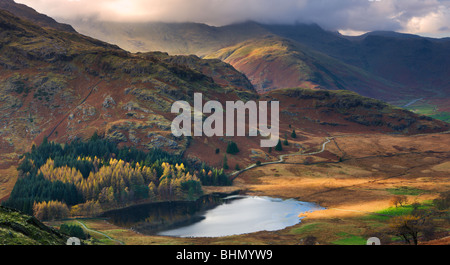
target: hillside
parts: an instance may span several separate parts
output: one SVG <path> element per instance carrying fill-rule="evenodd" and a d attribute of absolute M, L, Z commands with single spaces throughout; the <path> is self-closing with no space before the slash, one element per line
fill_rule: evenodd
<path fill-rule="evenodd" d="M 403 185 L 403 180 L 396 178 L 408 173 L 415 163 L 427 165 L 418 171 L 425 178 L 419 181 L 414 173 L 414 181 L 429 182 L 443 190 L 446 182 L 433 182 L 448 172 L 423 171 L 436 166 L 439 170 L 447 157 L 446 145 L 439 145 L 449 134 L 438 134 L 450 130 L 450 124 L 411 112 L 348 90 L 340 90 L 340 86 L 365 85 L 359 81 L 342 81 L 347 74 L 382 85 L 385 81 L 304 46 L 279 37 L 265 37 L 248 44 L 259 57 L 260 50 L 269 50 L 274 62 L 293 59 L 292 65 L 301 65 L 305 81 L 314 77 L 314 73 L 320 72 L 323 87 L 334 85 L 336 90 L 312 89 L 306 81 L 299 84 L 307 88 L 283 88 L 259 94 L 253 87 L 248 78 L 229 64 L 216 59 L 202 59 L 196 56 L 172 56 L 162 52 L 131 53 L 111 44 L 76 33 L 41 27 L 0 9 L 0 201 L 18 205 L 27 201 L 29 213 L 36 198 L 60 201 L 38 204 L 38 212 L 44 216 L 46 207 L 61 205 L 61 200 L 73 207 L 85 202 L 87 206 L 102 201 L 108 208 L 108 203 L 120 197 L 123 203 L 135 202 L 147 196 L 146 187 L 158 185 L 158 192 L 169 200 L 192 198 L 200 194 L 194 174 L 207 180 L 215 179 L 214 173 L 196 173 L 197 166 L 223 168 L 226 154 L 229 168 L 219 174 L 229 181 L 228 176 L 237 168 L 244 168 L 258 162 L 275 162 L 269 177 L 277 181 L 289 175 L 276 171 L 288 168 L 303 176 L 309 174 L 311 162 L 329 162 L 337 171 L 330 173 L 324 164 L 323 174 L 314 180 L 314 185 L 292 179 L 269 187 L 264 194 L 293 198 L 305 195 L 304 189 L 309 189 L 313 196 L 318 188 L 346 193 L 339 185 L 354 185 L 337 177 L 348 174 L 370 184 L 375 176 L 381 181 L 399 181 L 394 185 Z M 281 150 L 260 147 L 261 137 L 175 137 L 171 132 L 171 122 L 177 116 L 169 111 L 175 101 L 184 100 L 193 105 L 194 92 L 202 92 L 204 101 L 216 100 L 224 105 L 228 101 L 280 101 L 280 136 L 284 143 Z M 59 244 L 64 242 L 56 232 L 47 229 L 34 219 L 0 207 L 0 238 L 7 244 Z M 218 187 L 205 181 L 201 187 L 205 193 L 226 192 L 237 189 L 258 192 L 258 187 L 252 186 L 267 179 L 250 179 L 245 174 L 234 186 Z M 165 184 L 177 179 L 172 174 L 195 186 L 184 185 L 187 190 L 180 196 L 172 197 L 173 186 Z M 356 155 L 369 159 L 367 171 L 354 170 L 359 160 L 351 160 Z M 377 193 L 364 197 L 371 188 L 364 186 L 360 196 L 371 202 Z M 299 158 L 296 163 L 287 167 L 276 164 L 284 156 L 288 162 Z M 339 138 L 339 142 L 329 140 L 327 149 L 317 150 L 329 136 Z M 299 242 L 297 236 L 290 235 L 288 239 L 278 238 L 278 242 Z M 231 142 L 236 143 L 239 153 L 226 153 Z M 79 200 L 70 204 L 68 199 L 81 190 Z M 246 47 L 244 42 L 241 50 L 238 46 L 232 51 L 239 55 Z M 172 159 L 171 163 L 161 163 L 160 155 Z M 114 233 L 135 233 L 117 228 Z M 83 212 L 81 208 L 71 208 L 71 213 Z M 259 174 L 260 168 L 256 168 L 248 174 Z M 174 242 L 160 237 L 156 242 Z M 254 242 L 269 242 L 263 231 L 263 240 Z M 337 200 L 331 192 L 327 200 Z M 271 60 L 263 56 L 261 63 Z M 385 167 L 393 159 L 399 161 Z"/>
<path fill-rule="evenodd" d="M 276 155 L 260 148 L 260 137 L 198 137 L 191 139 L 174 137 L 171 133 L 170 126 L 175 114 L 170 113 L 171 104 L 177 100 L 186 100 L 192 104 L 194 92 L 202 92 L 204 100 L 217 100 L 223 104 L 227 101 L 279 99 L 281 108 L 281 135 L 288 134 L 295 128 L 299 136 L 299 145 L 292 145 L 283 152 L 295 152 L 302 145 L 313 139 L 331 132 L 354 133 L 404 133 L 409 134 L 444 131 L 448 129 L 448 124 L 414 114 L 353 93 L 342 91 L 330 92 L 296 88 L 263 95 L 258 95 L 246 77 L 227 64 L 218 60 L 207 60 L 192 56 L 170 56 L 165 53 L 155 52 L 133 54 L 107 43 L 75 33 L 43 28 L 0 10 L 1 44 L 0 63 L 0 109 L 1 179 L 0 199 L 7 199 L 18 176 L 17 167 L 19 160 L 25 152 L 29 151 L 33 143 L 39 145 L 46 136 L 51 141 L 63 143 L 77 139 L 87 139 L 96 132 L 102 137 L 121 146 L 134 146 L 143 150 L 159 148 L 172 153 L 183 154 L 188 159 L 206 162 L 212 166 L 222 167 L 223 153 L 217 154 L 216 149 L 225 151 L 229 141 L 235 141 L 241 150 L 239 154 L 228 157 L 229 165 L 250 164 L 259 159 L 269 160 L 276 159 Z M 305 60 L 312 56 L 305 52 Z"/>
<path fill-rule="evenodd" d="M 75 32 L 72 26 L 67 24 L 59 23 L 52 18 L 38 12 L 26 5 L 17 3 L 13 0 L 0 0 L 0 9 L 10 12 L 16 16 L 34 23 L 42 27 L 46 27 L 69 32 Z"/>
<path fill-rule="evenodd" d="M 93 20 L 71 20 L 70 23 L 82 33 L 116 44 L 127 50 L 135 52 L 156 50 L 167 52 L 171 54 L 195 54 L 199 56 L 204 56 L 252 39 L 257 39 L 267 35 L 272 35 L 292 40 L 313 50 L 318 51 L 347 64 L 357 67 L 392 82 L 418 89 L 422 92 L 442 90 L 448 94 L 448 70 L 441 66 L 449 64 L 449 40 L 427 38 L 409 34 L 403 34 L 392 32 L 373 32 L 357 37 L 344 36 L 334 32 L 327 31 L 315 24 L 278 25 L 262 24 L 250 22 L 219 27 L 215 27 L 196 23 L 144 23 L 140 24 L 104 22 Z"/>
<path fill-rule="evenodd" d="M 270 33 L 302 44 L 309 48 L 327 55 L 341 62 L 351 65 L 380 78 L 402 87 L 393 89 L 388 86 L 384 88 L 392 95 L 387 101 L 398 106 L 404 106 L 417 99 L 422 99 L 408 109 L 446 121 L 449 115 L 450 86 L 449 71 L 447 66 L 450 62 L 450 42 L 448 38 L 436 39 L 401 33 L 381 31 L 377 31 L 354 37 L 344 36 L 338 33 L 327 31 L 316 25 L 296 24 L 298 25 L 261 25 Z M 395 99 L 395 95 L 400 92 L 402 99 Z"/>
<path fill-rule="evenodd" d="M 65 245 L 69 237 L 60 233 L 56 230 L 45 225 L 32 216 L 25 215 L 12 209 L 0 206 L 0 245 Z"/>
<path fill-rule="evenodd" d="M 42 28 L 4 11 L 0 11 L 0 69 L 0 73 L 1 161 L 2 185 L 0 191 L 0 199 L 6 199 L 17 177 L 16 169 L 19 156 L 31 148 L 32 143 L 38 144 L 46 137 L 53 141 L 67 142 L 78 138 L 85 139 L 97 131 L 104 137 L 119 144 L 133 145 L 146 150 L 157 147 L 182 154 L 188 145 L 187 139 L 175 139 L 171 134 L 170 125 L 174 115 L 170 113 L 170 107 L 175 100 L 192 99 L 194 91 L 207 93 L 206 98 L 236 99 L 241 94 L 252 93 L 253 89 L 247 78 L 232 67 L 217 60 L 202 60 L 191 57 L 186 61 L 161 53 L 131 54 L 115 46 L 75 33 Z"/>
<path fill-rule="evenodd" d="M 307 26 L 303 25 L 265 25 L 264 27 L 272 33 L 282 37 L 291 39 L 346 63 L 360 68 L 391 81 L 418 89 L 422 88 L 422 93 L 432 90 L 449 93 L 448 82 L 448 69 L 442 66 L 450 64 L 450 41 L 445 39 L 435 39 L 417 36 L 417 35 L 378 31 L 365 34 L 361 36 L 350 37 L 327 31 L 316 25 Z"/>
<path fill-rule="evenodd" d="M 42 28 L 0 10 L 1 42 L 1 81 L 0 85 L 1 144 L 2 148 L 0 169 L 2 176 L 1 198 L 6 199 L 12 189 L 18 174 L 16 170 L 19 156 L 30 150 L 32 143 L 39 144 L 46 136 L 52 141 L 63 142 L 88 138 L 95 132 L 107 139 L 121 145 L 132 145 L 144 150 L 160 148 L 170 152 L 182 154 L 191 159 L 207 162 L 213 166 L 221 166 L 223 156 L 213 154 L 217 148 L 225 150 L 229 140 L 237 141 L 243 151 L 238 155 L 229 158 L 229 163 L 253 163 L 255 154 L 267 153 L 259 147 L 260 137 L 248 139 L 215 137 L 210 139 L 203 137 L 191 140 L 173 137 L 170 130 L 171 120 L 176 116 L 170 113 L 171 104 L 177 100 L 186 100 L 192 103 L 194 92 L 203 92 L 204 100 L 215 99 L 221 102 L 264 98 L 256 93 L 247 78 L 229 65 L 218 60 L 204 60 L 194 56 L 171 56 L 159 52 L 131 54 L 117 47 L 79 34 Z M 287 126 L 295 120 L 302 121 L 295 127 L 300 131 L 351 131 L 406 132 L 411 133 L 444 130 L 447 125 L 433 120 L 425 120 L 416 115 L 402 111 L 391 124 L 364 124 L 357 118 L 346 120 L 332 108 L 322 109 L 317 108 L 315 99 L 293 102 L 285 97 L 290 103 L 280 102 L 288 115 L 282 115 L 282 130 L 288 130 Z M 364 113 L 350 107 L 347 112 L 364 118 Z M 398 110 L 389 110 L 375 115 L 389 115 Z M 342 118 L 342 125 L 333 115 Z M 295 114 L 287 108 L 294 108 Z M 405 117 L 408 122 L 402 126 Z"/>
<path fill-rule="evenodd" d="M 219 57 L 220 53 L 244 46 L 260 47 L 265 36 L 270 35 L 281 38 L 286 42 L 294 43 L 295 49 L 286 50 L 284 57 L 289 57 L 296 62 L 297 67 L 302 64 L 295 58 L 307 48 L 326 56 L 329 63 L 325 68 L 331 72 L 325 75 L 326 82 L 315 82 L 307 83 L 307 87 L 320 87 L 328 89 L 335 89 L 338 83 L 347 89 L 390 102 L 398 106 L 403 106 L 416 99 L 423 98 L 425 102 L 417 107 L 415 111 L 445 120 L 449 112 L 447 108 L 450 95 L 448 64 L 450 63 L 450 43 L 448 39 L 438 39 L 426 38 L 414 35 L 391 32 L 372 32 L 361 36 L 351 37 L 328 31 L 315 24 L 273 25 L 250 22 L 219 27 L 196 23 L 132 23 L 103 22 L 92 20 L 71 20 L 66 22 L 72 24 L 79 32 L 118 45 L 126 50 L 135 52 L 156 50 L 178 55 L 193 54 L 200 56 Z M 249 77 L 260 92 L 303 84 L 306 75 L 323 75 L 323 69 L 309 66 L 306 73 L 291 70 L 296 67 L 285 67 L 278 69 L 279 60 L 264 61 L 267 72 L 262 72 L 260 76 L 255 76 L 262 70 L 259 63 L 245 63 L 241 60 L 234 58 L 230 63 Z M 312 56 L 310 63 L 322 65 L 323 57 Z M 431 114 L 422 110 L 425 105 L 437 109 Z M 343 64 L 346 73 L 339 72 Z M 273 49 L 266 49 L 259 52 L 267 52 Z M 332 75 L 340 79 L 336 82 Z M 348 70 L 352 66 L 352 71 Z"/>
<path fill-rule="evenodd" d="M 127 23 L 99 21 L 95 19 L 72 20 L 63 20 L 76 28 L 78 32 L 111 43 L 115 44 L 128 51 L 135 52 L 143 52 L 158 51 L 167 52 L 172 55 L 187 55 L 194 54 L 201 57 L 221 49 L 255 37 L 266 35 L 269 32 L 256 23 L 251 22 L 240 24 L 218 27 L 211 26 L 199 23 L 166 23 L 160 22 L 138 23 Z"/>
<path fill-rule="evenodd" d="M 365 96 L 387 100 L 397 97 L 402 98 L 411 92 L 402 86 L 371 74 L 361 69 L 347 64 L 295 42 L 271 35 L 246 41 L 233 46 L 222 49 L 204 58 L 218 58 L 232 65 L 238 70 L 246 74 L 259 93 L 270 91 L 276 88 L 305 87 L 334 90 L 351 90 Z M 393 97 L 391 90 L 404 90 Z"/>

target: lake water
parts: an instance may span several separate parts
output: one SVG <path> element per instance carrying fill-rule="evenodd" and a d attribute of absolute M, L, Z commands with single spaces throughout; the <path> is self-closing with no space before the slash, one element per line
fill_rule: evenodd
<path fill-rule="evenodd" d="M 293 200 L 285 200 L 267 197 L 243 196 L 238 195 L 224 198 L 210 197 L 205 197 L 194 203 L 180 202 L 153 204 L 131 207 L 126 209 L 114 211 L 104 214 L 113 223 L 123 227 L 127 227 L 145 234 L 153 234 L 178 237 L 218 237 L 250 233 L 261 231 L 276 231 L 299 223 L 301 219 L 298 215 L 302 213 L 323 209 L 315 204 Z"/>

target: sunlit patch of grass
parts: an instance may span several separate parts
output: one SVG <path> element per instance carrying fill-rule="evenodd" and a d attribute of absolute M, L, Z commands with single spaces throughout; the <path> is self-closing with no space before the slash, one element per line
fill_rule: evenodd
<path fill-rule="evenodd" d="M 442 112 L 437 114 L 431 115 L 429 116 L 435 119 L 441 120 L 446 122 L 450 122 L 450 112 Z"/>
<path fill-rule="evenodd" d="M 403 187 L 389 188 L 385 190 L 391 193 L 391 194 L 398 195 L 407 195 L 416 196 L 425 193 L 429 192 L 428 191 L 412 187 L 405 186 L 401 186 Z"/>
<path fill-rule="evenodd" d="M 441 112 L 439 111 L 437 106 L 432 104 L 426 103 L 421 103 L 419 102 L 405 108 L 415 113 L 428 116 L 433 118 L 447 122 L 450 122 L 450 112 Z"/>
<path fill-rule="evenodd" d="M 404 206 L 396 207 L 392 207 L 379 211 L 376 212 L 376 213 L 388 216 L 389 217 L 393 217 L 398 216 L 411 214 L 414 209 L 415 208 L 411 205 L 408 205 Z M 427 204 L 422 204 L 417 208 L 423 210 L 427 209 L 431 207 L 431 205 Z"/>
<path fill-rule="evenodd" d="M 327 225 L 327 224 L 318 222 L 319 223 L 302 224 L 301 226 L 293 228 L 290 231 L 290 233 L 295 234 L 302 234 L 311 233 L 320 229 Z"/>
<path fill-rule="evenodd" d="M 331 242 L 332 244 L 341 245 L 366 245 L 367 243 L 367 239 L 360 236 L 358 236 L 350 234 L 343 232 L 336 234 L 339 236 L 344 238 L 342 238 Z"/>
<path fill-rule="evenodd" d="M 361 218 L 364 220 L 368 220 L 375 221 L 384 222 L 390 219 L 392 217 L 388 216 L 375 214 L 371 214 L 367 215 Z"/>

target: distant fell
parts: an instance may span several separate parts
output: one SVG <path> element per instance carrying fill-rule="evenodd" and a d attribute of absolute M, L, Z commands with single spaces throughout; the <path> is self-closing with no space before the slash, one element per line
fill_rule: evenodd
<path fill-rule="evenodd" d="M 276 89 L 295 87 L 301 87 L 317 89 L 342 90 L 350 90 L 366 96 L 388 100 L 394 98 L 390 91 L 395 90 L 408 90 L 400 85 L 382 78 L 364 70 L 345 63 L 294 41 L 274 35 L 266 35 L 266 36 L 253 39 L 220 50 L 205 57 L 206 58 L 217 58 L 232 65 L 238 70 L 246 74 L 260 94 Z M 394 96 L 401 97 L 405 94 L 399 93 Z"/>
<path fill-rule="evenodd" d="M 17 3 L 13 0 L 0 0 L 0 9 L 8 11 L 17 16 L 23 19 L 28 20 L 41 26 L 69 32 L 75 32 L 75 29 L 71 26 L 67 24 L 60 23 L 48 16 L 37 12 L 37 11 L 30 7 L 26 5 Z"/>
<path fill-rule="evenodd" d="M 399 93 L 405 101 L 422 97 L 431 98 L 450 98 L 450 68 L 445 66 L 450 65 L 450 40 L 427 38 L 415 35 L 384 31 L 376 31 L 356 37 L 344 36 L 336 32 L 328 31 L 315 24 L 278 25 L 249 22 L 217 27 L 196 23 L 165 23 L 161 22 L 145 23 L 131 23 L 103 22 L 95 20 L 73 20 L 69 22 L 82 33 L 116 44 L 125 49 L 134 52 L 155 50 L 179 55 L 194 54 L 198 56 L 211 58 L 218 54 L 244 43 L 248 46 L 252 40 L 257 42 L 252 46 L 258 46 L 261 39 L 268 35 L 285 39 L 303 47 L 300 51 L 291 48 L 292 57 L 306 48 L 334 59 L 335 65 L 329 75 L 339 76 L 340 65 L 345 64 L 368 74 L 374 79 L 383 80 L 384 86 L 372 85 L 370 80 L 366 80 L 374 94 L 367 93 L 363 94 L 389 101 L 395 101 Z M 285 68 L 287 72 L 283 72 L 279 69 L 261 86 L 261 79 L 251 76 L 259 70 L 255 62 L 243 69 L 241 61 L 229 60 L 229 62 L 248 76 L 256 87 L 264 87 L 261 91 L 284 88 L 284 85 L 269 85 L 270 81 L 284 76 L 286 85 L 294 84 L 299 77 L 308 73 L 292 73 L 289 67 Z M 354 79 L 359 79 L 362 75 L 349 75 L 340 83 L 359 83 Z M 336 89 L 336 82 L 329 82 L 321 87 L 327 89 Z M 276 61 L 265 61 L 268 68 L 276 68 L 270 65 Z M 350 85 L 339 88 L 357 91 Z M 316 71 L 316 75 L 322 75 L 321 71 Z M 271 73 L 260 73 L 265 77 Z M 385 93 L 386 97 L 376 97 Z M 321 64 L 320 60 L 315 62 L 317 64 Z M 379 94 L 374 90 L 380 90 Z"/>

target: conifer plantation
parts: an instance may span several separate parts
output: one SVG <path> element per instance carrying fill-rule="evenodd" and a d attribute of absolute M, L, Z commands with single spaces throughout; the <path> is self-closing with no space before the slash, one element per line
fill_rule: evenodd
<path fill-rule="evenodd" d="M 200 164 L 187 161 L 180 156 L 171 154 L 159 149 L 155 149 L 145 152 L 132 147 L 123 147 L 119 148 L 116 144 L 100 138 L 95 134 L 89 141 L 85 142 L 79 140 L 63 145 L 45 140 L 39 147 L 33 146 L 31 152 L 25 154 L 19 166 L 20 176 L 9 198 L 3 205 L 12 207 L 48 220 L 68 216 L 92 216 L 98 214 L 103 210 L 130 204 L 140 201 L 159 201 L 194 200 L 202 196 L 202 185 L 231 185 L 230 181 L 222 169 L 211 168 L 204 163 Z"/>

